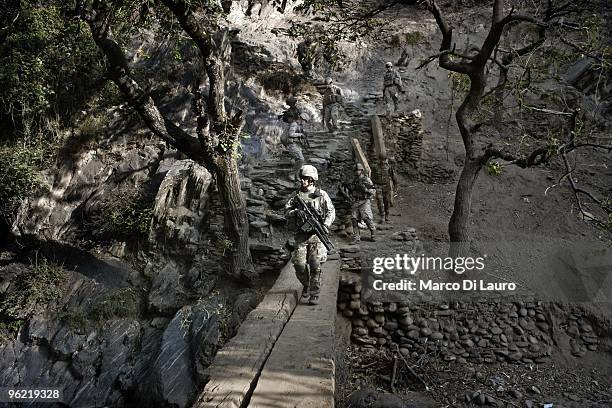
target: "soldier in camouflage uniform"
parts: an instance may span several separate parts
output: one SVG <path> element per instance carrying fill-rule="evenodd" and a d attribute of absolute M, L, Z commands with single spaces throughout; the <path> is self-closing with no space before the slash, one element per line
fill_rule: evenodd
<path fill-rule="evenodd" d="M 334 132 L 338 130 L 338 121 L 339 109 L 344 103 L 342 93 L 340 88 L 334 84 L 332 78 L 326 78 L 326 82 L 327 86 L 323 96 L 323 109 L 324 125 L 329 131 Z"/>
<path fill-rule="evenodd" d="M 294 170 L 289 176 L 290 181 L 294 181 L 296 173 L 301 167 L 305 160 L 302 149 L 304 142 L 306 138 L 304 134 L 303 125 L 308 117 L 305 113 L 301 113 L 295 106 L 290 104 L 290 108 L 283 113 L 282 117 L 283 121 L 288 122 L 288 125 L 281 136 L 281 142 L 285 147 L 285 153 L 291 158 L 294 165 Z"/>
<path fill-rule="evenodd" d="M 351 207 L 352 211 L 351 218 L 353 229 L 353 236 L 352 243 L 356 243 L 361 240 L 360 235 L 359 222 L 362 221 L 370 231 L 370 240 L 375 242 L 375 233 L 376 229 L 373 220 L 373 216 L 371 206 L 371 200 L 376 191 L 370 178 L 364 172 L 364 168 L 361 163 L 357 163 L 355 169 L 355 178 L 352 183 L 348 186 L 348 193 L 351 199 Z"/>
<path fill-rule="evenodd" d="M 394 160 L 393 155 L 391 157 L 384 159 L 375 171 L 373 169 L 374 181 L 377 189 L 376 197 L 378 210 L 381 217 L 381 223 L 386 222 L 390 222 L 389 217 L 389 210 L 393 205 L 394 190 L 397 185 L 397 179 L 393 167 L 392 167 Z"/>
<path fill-rule="evenodd" d="M 297 58 L 302 68 L 305 78 L 311 78 L 315 62 L 317 58 L 318 48 L 318 43 L 311 38 L 307 38 L 298 44 L 297 51 Z"/>
<path fill-rule="evenodd" d="M 320 264 L 326 253 L 323 245 L 314 232 L 303 232 L 299 229 L 295 236 L 295 248 L 292 259 L 297 277 L 303 285 L 303 298 L 308 298 L 308 304 L 317 305 L 319 300 L 321 273 Z M 301 187 L 288 201 L 285 207 L 288 219 L 293 219 L 298 226 L 302 223 L 300 219 L 302 210 L 296 209 L 295 196 L 299 195 L 306 203 L 311 205 L 322 216 L 325 226 L 329 228 L 335 219 L 335 211 L 332 201 L 326 192 L 314 186 L 318 178 L 317 170 L 313 165 L 303 165 L 299 172 Z"/>
<path fill-rule="evenodd" d="M 393 111 L 397 111 L 397 103 L 399 99 L 398 93 L 403 92 L 402 86 L 401 77 L 397 71 L 393 69 L 393 64 L 390 62 L 386 62 L 386 71 L 384 76 L 383 85 L 383 93 L 385 105 L 386 113 L 389 118 Z"/>
<path fill-rule="evenodd" d="M 288 108 L 278 117 L 286 123 L 291 123 L 298 120 L 300 114 L 300 110 L 297 106 L 297 98 L 294 96 L 289 96 L 286 101 Z"/>

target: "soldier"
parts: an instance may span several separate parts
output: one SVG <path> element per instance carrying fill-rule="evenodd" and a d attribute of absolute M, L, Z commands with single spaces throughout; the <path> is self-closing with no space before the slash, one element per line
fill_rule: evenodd
<path fill-rule="evenodd" d="M 370 231 L 370 240 L 375 242 L 375 233 L 376 229 L 373 220 L 373 216 L 371 206 L 371 200 L 376 191 L 370 178 L 364 172 L 364 168 L 361 163 L 357 163 L 355 167 L 355 178 L 349 187 L 349 193 L 352 203 L 352 213 L 351 218 L 353 230 L 353 235 L 352 244 L 356 243 L 360 241 L 360 233 L 359 224 L 361 220 Z"/>
<path fill-rule="evenodd" d="M 297 51 L 297 55 L 298 61 L 302 68 L 305 78 L 312 78 L 312 71 L 317 58 L 318 48 L 318 43 L 311 38 L 307 38 L 298 44 Z"/>
<path fill-rule="evenodd" d="M 343 106 L 344 102 L 341 90 L 339 87 L 334 84 L 332 78 L 327 77 L 326 82 L 327 86 L 323 96 L 323 109 L 324 125 L 329 131 L 334 132 L 338 130 L 338 121 L 339 107 Z"/>
<path fill-rule="evenodd" d="M 380 167 L 376 173 L 376 180 L 377 192 L 376 197 L 378 210 L 381 217 L 381 223 L 390 222 L 389 217 L 389 208 L 393 206 L 394 191 L 397 185 L 397 179 L 393 167 L 394 158 L 391 156 L 382 160 Z"/>
<path fill-rule="evenodd" d="M 391 105 L 393 102 L 393 111 L 397 111 L 397 103 L 399 99 L 398 94 L 399 92 L 403 92 L 402 86 L 401 77 L 397 71 L 393 69 L 393 64 L 390 62 L 386 62 L 386 71 L 384 76 L 383 87 L 383 93 L 386 111 L 388 118 L 392 112 Z"/>
<path fill-rule="evenodd" d="M 279 119 L 281 119 L 286 123 L 291 123 L 295 121 L 299 118 L 300 114 L 300 110 L 297 106 L 297 98 L 293 96 L 289 96 L 286 101 L 288 108 L 280 115 Z"/>
<path fill-rule="evenodd" d="M 285 147 L 285 152 L 291 159 L 294 165 L 294 171 L 289 176 L 290 181 L 295 181 L 295 175 L 304 163 L 305 159 L 303 154 L 302 147 L 307 144 L 307 139 L 303 130 L 303 123 L 307 120 L 307 116 L 305 113 L 301 113 L 294 122 L 293 120 L 284 131 L 281 137 L 281 142 Z"/>
<path fill-rule="evenodd" d="M 313 231 L 305 232 L 298 230 L 295 235 L 295 242 L 296 246 L 293 254 L 292 261 L 298 278 L 304 287 L 302 295 L 304 299 L 308 298 L 308 304 L 313 305 L 318 304 L 319 300 L 321 273 L 320 264 L 325 254 L 325 248 Z M 288 201 L 285 207 L 288 218 L 295 220 L 296 225 L 300 225 L 301 210 L 297 208 L 294 198 L 298 195 L 317 212 L 321 215 L 325 226 L 329 228 L 335 219 L 335 210 L 329 194 L 314 185 L 318 180 L 318 171 L 313 165 L 303 165 L 299 172 L 301 187 Z"/>

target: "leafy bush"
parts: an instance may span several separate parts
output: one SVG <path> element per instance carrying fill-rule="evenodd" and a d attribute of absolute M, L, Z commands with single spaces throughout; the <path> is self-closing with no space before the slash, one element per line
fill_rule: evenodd
<path fill-rule="evenodd" d="M 148 234 L 153 214 L 153 208 L 154 202 L 153 198 L 147 195 L 143 191 L 126 188 L 121 188 L 116 191 L 107 199 L 102 204 L 100 211 L 92 217 L 92 221 L 90 226 L 94 234 L 101 238 L 112 239 L 143 238 Z"/>
<path fill-rule="evenodd" d="M 112 289 L 103 294 L 95 300 L 91 308 L 86 310 L 80 307 L 71 308 L 63 311 L 58 314 L 59 319 L 75 332 L 84 333 L 97 327 L 110 319 L 117 318 L 133 318 L 138 316 L 141 309 L 141 301 L 140 297 L 135 289 L 130 287 Z"/>
<path fill-rule="evenodd" d="M 71 2 L 22 0 L 9 2 L 0 13 L 0 25 L 3 29 L 3 40 L 0 44 L 0 103 L 4 108 L 2 114 L 12 121 L 17 136 L 29 137 L 44 130 L 45 119 L 57 115 L 69 115 L 82 107 L 80 103 L 91 96 L 92 85 L 101 79 L 103 68 L 103 61 L 90 33 L 83 24 L 69 15 L 75 11 Z"/>
<path fill-rule="evenodd" d="M 39 186 L 41 182 L 36 161 L 37 151 L 35 150 L 4 147 L 0 147 L 0 168 L 3 170 L 0 173 L 0 215 L 6 220 L 8 224 L 11 224 L 22 200 L 28 196 L 35 189 Z"/>
<path fill-rule="evenodd" d="M 89 326 L 89 322 L 86 314 L 82 308 L 75 308 L 67 311 L 63 311 L 58 314 L 59 319 L 67 324 L 70 329 L 76 332 L 82 333 Z"/>
<path fill-rule="evenodd" d="M 0 311 L 11 319 L 16 320 L 24 319 L 33 315 L 36 310 L 44 308 L 63 297 L 65 286 L 69 278 L 69 274 L 62 266 L 44 259 L 38 262 L 30 269 L 25 273 L 17 276 L 13 283 L 14 287 L 0 304 Z"/>
<path fill-rule="evenodd" d="M 140 298 L 136 290 L 130 287 L 113 289 L 107 292 L 97 299 L 88 316 L 94 321 L 100 322 L 113 318 L 124 318 L 137 316 L 140 309 Z"/>
<path fill-rule="evenodd" d="M 0 322 L 0 344 L 3 344 L 15 338 L 23 325 L 25 321 L 21 320 L 15 320 L 8 322 Z"/>
<path fill-rule="evenodd" d="M 486 170 L 489 175 L 494 176 L 498 176 L 502 174 L 503 172 L 503 167 L 499 162 L 495 161 L 489 161 L 486 166 Z"/>

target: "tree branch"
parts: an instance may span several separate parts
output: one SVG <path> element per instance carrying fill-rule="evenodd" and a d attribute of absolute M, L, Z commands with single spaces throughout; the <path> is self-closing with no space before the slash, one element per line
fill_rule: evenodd
<path fill-rule="evenodd" d="M 443 36 L 440 48 L 439 61 L 441 67 L 456 72 L 465 74 L 469 74 L 473 71 L 470 63 L 452 61 L 449 56 L 451 52 L 452 36 L 452 30 L 443 17 L 441 11 L 435 1 L 427 1 L 425 4 L 427 8 L 433 15 L 441 31 Z"/>
<path fill-rule="evenodd" d="M 170 10 L 174 14 L 183 30 L 190 36 L 197 46 L 200 51 L 208 78 L 209 84 L 209 91 L 207 107 L 207 112 L 211 117 L 213 125 L 225 121 L 224 92 L 224 86 L 223 67 L 219 68 L 217 59 L 214 54 L 214 49 L 219 46 L 213 38 L 212 33 L 204 28 L 194 16 L 189 4 L 185 1 L 181 0 L 161 0 Z M 215 32 L 220 28 L 215 26 L 211 27 Z"/>
<path fill-rule="evenodd" d="M 510 153 L 502 151 L 490 145 L 484 149 L 484 153 L 479 159 L 484 166 L 489 160 L 496 158 L 502 159 L 523 168 L 534 167 L 548 162 L 552 156 L 548 148 L 546 147 L 540 147 L 532 152 L 526 157 L 518 157 Z"/>
<path fill-rule="evenodd" d="M 457 57 L 469 60 L 472 60 L 473 58 L 474 57 L 462 54 L 460 54 L 455 52 L 455 47 L 452 48 L 454 49 L 440 52 L 440 53 L 433 55 L 430 56 L 423 60 L 416 69 L 420 69 L 427 65 L 433 61 L 445 55 L 457 56 Z"/>
<path fill-rule="evenodd" d="M 199 153 L 200 151 L 197 140 L 174 124 L 162 114 L 149 94 L 145 92 L 131 76 L 129 67 L 123 50 L 113 38 L 110 23 L 110 11 L 106 2 L 95 1 L 92 8 L 87 14 L 82 16 L 89 26 L 94 40 L 107 59 L 109 67 L 108 76 L 117 86 L 141 117 L 149 129 L 156 135 L 195 161 L 201 161 L 202 157 Z"/>

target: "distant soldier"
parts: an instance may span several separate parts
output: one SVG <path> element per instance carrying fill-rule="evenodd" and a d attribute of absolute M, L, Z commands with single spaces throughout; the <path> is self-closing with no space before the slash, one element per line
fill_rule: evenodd
<path fill-rule="evenodd" d="M 302 296 L 309 299 L 308 303 L 312 305 L 318 304 L 319 300 L 321 273 L 320 264 L 326 252 L 321 240 L 316 236 L 314 231 L 305 231 L 298 229 L 295 235 L 296 247 L 293 254 L 292 261 L 298 278 L 304 287 Z M 318 180 L 318 171 L 313 165 L 303 165 L 299 171 L 300 183 L 300 189 L 288 201 L 285 207 L 288 219 L 293 219 L 296 226 L 301 225 L 302 214 L 297 202 L 296 196 L 298 196 L 315 211 L 319 214 L 326 228 L 330 227 L 335 218 L 335 210 L 329 195 L 315 185 Z M 306 266 L 308 263 L 308 271 Z"/>
<path fill-rule="evenodd" d="M 298 61 L 301 66 L 305 77 L 309 79 L 312 75 L 312 71 L 317 57 L 318 47 L 318 43 L 314 41 L 310 38 L 306 38 L 306 39 L 298 44 L 297 51 L 297 55 Z"/>
<path fill-rule="evenodd" d="M 286 123 L 291 123 L 297 121 L 300 115 L 300 111 L 297 105 L 297 98 L 293 96 L 289 96 L 286 101 L 288 108 L 280 115 L 279 119 L 282 119 Z"/>
<path fill-rule="evenodd" d="M 383 93 L 385 105 L 387 116 L 390 116 L 392 112 L 397 111 L 398 108 L 397 105 L 399 98 L 398 94 L 403 91 L 401 77 L 397 71 L 393 68 L 393 64 L 390 62 L 386 62 L 386 71 L 384 76 L 383 87 Z"/>
<path fill-rule="evenodd" d="M 328 77 L 326 80 L 326 89 L 323 96 L 323 107 L 324 125 L 329 131 L 334 132 L 339 129 L 338 123 L 339 107 L 343 106 L 344 102 L 341 89 L 333 83 L 333 79 Z"/>
<path fill-rule="evenodd" d="M 373 169 L 374 182 L 377 188 L 376 198 L 378 211 L 381 218 L 381 223 L 386 222 L 390 222 L 389 217 L 389 211 L 390 207 L 393 207 L 393 201 L 394 193 L 397 185 L 397 180 L 393 166 L 395 157 L 391 156 L 381 161 L 379 166 L 375 170 Z"/>
<path fill-rule="evenodd" d="M 296 174 L 303 164 L 305 160 L 303 152 L 303 147 L 308 147 L 307 138 L 303 129 L 303 123 L 307 120 L 307 116 L 305 113 L 301 113 L 297 120 L 290 124 L 281 137 L 281 141 L 285 148 L 285 152 L 291 159 L 294 165 L 294 171 L 289 176 L 290 181 L 295 181 Z"/>
<path fill-rule="evenodd" d="M 351 203 L 351 219 L 353 230 L 353 238 L 351 243 L 356 243 L 361 240 L 360 233 L 359 223 L 363 222 L 370 231 L 370 237 L 371 241 L 375 241 L 375 233 L 376 229 L 373 220 L 373 216 L 371 206 L 371 200 L 374 195 L 376 190 L 371 180 L 364 172 L 364 168 L 361 163 L 357 163 L 355 167 L 355 177 L 352 182 L 345 187 L 342 195 L 349 199 Z"/>

